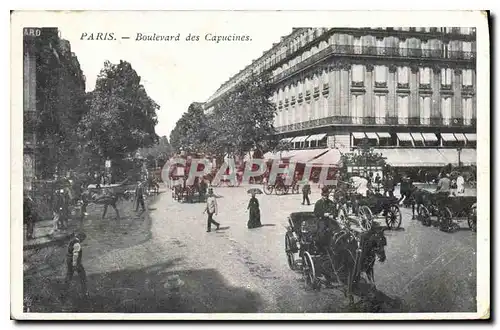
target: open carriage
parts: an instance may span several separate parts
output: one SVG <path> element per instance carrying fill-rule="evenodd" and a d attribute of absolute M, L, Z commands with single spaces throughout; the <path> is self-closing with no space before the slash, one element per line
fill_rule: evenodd
<path fill-rule="evenodd" d="M 362 272 L 366 274 L 374 286 L 373 265 L 377 256 L 381 262 L 385 261 L 385 254 L 384 247 L 386 243 L 382 228 L 369 226 L 369 230 L 360 223 L 351 223 L 345 219 L 338 218 L 338 222 L 332 218 L 332 226 L 321 236 L 322 227 L 319 220 L 313 212 L 297 212 L 290 214 L 288 221 L 289 225 L 285 234 L 285 251 L 288 264 L 291 270 L 302 272 L 305 283 L 307 288 L 318 290 L 323 286 L 331 288 L 336 287 L 344 288 L 347 296 L 352 299 L 353 290 L 360 280 Z M 327 238 L 326 243 L 323 237 Z"/>
<path fill-rule="evenodd" d="M 466 221 L 468 226 L 472 231 L 476 231 L 477 227 L 477 196 L 444 196 L 421 189 L 417 194 L 416 202 L 417 206 L 418 218 L 424 225 L 429 226 L 432 224 L 439 227 L 442 231 L 451 232 L 459 227 L 458 223 Z"/>

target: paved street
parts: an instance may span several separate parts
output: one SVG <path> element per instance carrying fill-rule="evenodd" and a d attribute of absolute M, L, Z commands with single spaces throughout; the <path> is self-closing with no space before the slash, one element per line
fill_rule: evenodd
<path fill-rule="evenodd" d="M 284 251 L 284 235 L 288 213 L 301 210 L 312 210 L 313 206 L 301 206 L 301 195 L 258 195 L 263 227 L 251 230 L 246 229 L 248 215 L 245 211 L 249 197 L 245 192 L 249 187 L 216 188 L 215 192 L 219 197 L 219 216 L 215 219 L 222 223 L 222 230 L 206 233 L 206 215 L 202 215 L 204 204 L 185 204 L 172 200 L 170 192 L 163 192 L 149 204 L 150 214 L 142 219 L 131 219 L 130 223 L 141 223 L 143 227 L 124 229 L 123 224 L 109 228 L 103 225 L 85 245 L 84 263 L 89 279 L 90 301 L 73 301 L 67 306 L 78 306 L 78 311 L 181 312 L 362 312 L 400 312 L 475 311 L 476 251 L 475 234 L 468 230 L 466 222 L 460 225 L 465 229 L 454 233 L 444 233 L 433 227 L 425 227 L 416 220 L 411 220 L 411 210 L 403 209 L 402 229 L 398 231 L 385 231 L 388 242 L 386 249 L 387 261 L 375 265 L 375 276 L 378 291 L 376 295 L 354 306 L 350 306 L 340 290 L 323 288 L 320 292 L 306 291 L 300 274 L 288 269 Z M 173 291 L 171 286 L 165 285 L 170 275 L 178 275 L 181 283 L 179 292 Z M 64 274 L 63 266 L 55 263 L 52 277 L 62 278 Z M 314 203 L 319 197 L 319 191 L 315 186 L 310 200 Z M 146 233 L 146 224 L 151 233 Z M 62 262 L 64 254 L 58 259 Z M 138 229 L 141 234 L 133 233 Z"/>

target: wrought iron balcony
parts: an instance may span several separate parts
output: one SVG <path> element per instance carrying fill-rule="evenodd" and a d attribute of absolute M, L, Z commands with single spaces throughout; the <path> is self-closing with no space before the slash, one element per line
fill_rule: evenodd
<path fill-rule="evenodd" d="M 443 59 L 466 60 L 473 60 L 476 56 L 476 52 L 456 51 L 449 51 L 445 52 L 440 49 L 423 50 L 419 48 L 381 47 L 367 46 L 341 45 L 330 45 L 330 46 L 281 72 L 274 77 L 274 81 L 280 81 L 287 77 L 299 72 L 306 68 L 331 56 L 344 56 L 346 55 L 391 58 L 422 59 L 421 58 Z"/>
<path fill-rule="evenodd" d="M 383 117 L 375 117 L 337 116 L 331 116 L 329 117 L 321 118 L 302 122 L 283 126 L 276 128 L 279 133 L 328 126 L 356 126 L 360 125 L 381 126 L 407 126 L 430 127 L 444 127 L 448 126 L 452 127 L 469 126 L 476 127 L 476 118 L 465 120 L 462 118 L 448 118 L 434 117 L 430 118 L 412 117 L 395 117 L 391 116 Z"/>

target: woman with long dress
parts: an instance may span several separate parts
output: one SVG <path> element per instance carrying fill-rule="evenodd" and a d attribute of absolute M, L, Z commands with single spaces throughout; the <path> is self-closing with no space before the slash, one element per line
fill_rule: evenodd
<path fill-rule="evenodd" d="M 260 214 L 259 202 L 255 196 L 257 194 L 253 193 L 252 192 L 252 196 L 250 200 L 247 208 L 249 211 L 249 219 L 247 225 L 248 229 L 257 228 L 257 227 L 261 227 Z"/>

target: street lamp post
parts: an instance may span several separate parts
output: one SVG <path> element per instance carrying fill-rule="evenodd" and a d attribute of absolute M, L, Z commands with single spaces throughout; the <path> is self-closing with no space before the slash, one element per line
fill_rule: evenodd
<path fill-rule="evenodd" d="M 457 148 L 458 156 L 458 167 L 462 166 L 461 165 L 461 153 L 462 149 L 461 148 Z"/>

